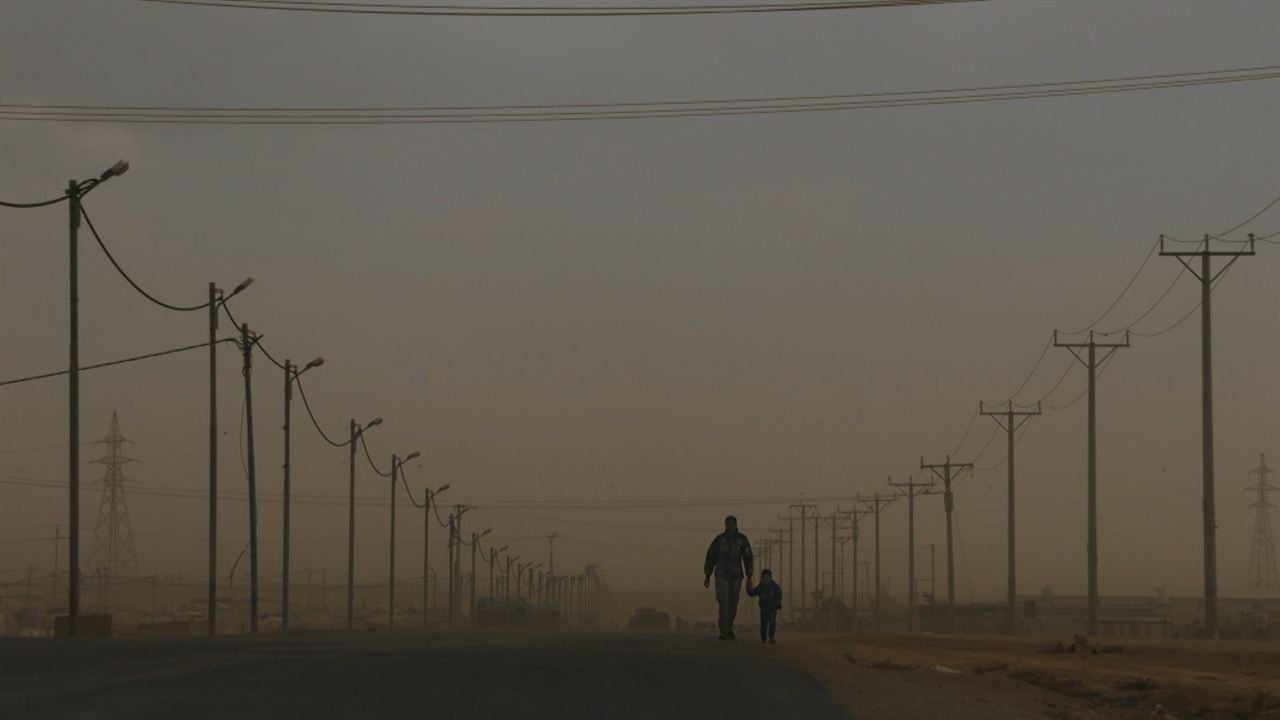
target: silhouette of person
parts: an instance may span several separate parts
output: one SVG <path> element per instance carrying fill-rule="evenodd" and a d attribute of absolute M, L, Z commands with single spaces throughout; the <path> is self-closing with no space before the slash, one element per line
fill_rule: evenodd
<path fill-rule="evenodd" d="M 719 611 L 719 640 L 734 640 L 734 623 L 744 576 L 749 579 L 753 577 L 753 555 L 748 538 L 738 531 L 736 516 L 726 516 L 724 523 L 725 530 L 711 542 L 704 564 L 704 587 L 710 587 L 712 575 L 715 575 L 715 590 Z"/>

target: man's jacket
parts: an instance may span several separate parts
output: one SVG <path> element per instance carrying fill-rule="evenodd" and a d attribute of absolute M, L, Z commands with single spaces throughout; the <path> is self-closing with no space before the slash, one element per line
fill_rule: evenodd
<path fill-rule="evenodd" d="M 707 552 L 703 573 L 708 576 L 714 574 L 717 578 L 740 579 L 747 575 L 753 575 L 753 557 L 750 545 L 746 536 L 739 532 L 732 536 L 722 533 L 713 540 Z"/>
<path fill-rule="evenodd" d="M 748 587 L 746 591 L 749 596 L 759 596 L 759 607 L 761 611 L 766 612 L 776 611 L 782 607 L 782 588 L 777 582 L 770 580 L 771 581 L 761 583 L 753 587 Z"/>

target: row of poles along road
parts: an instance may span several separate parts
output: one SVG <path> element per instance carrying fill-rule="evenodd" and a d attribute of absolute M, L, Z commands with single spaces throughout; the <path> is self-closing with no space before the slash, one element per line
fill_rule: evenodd
<path fill-rule="evenodd" d="M 389 625 L 395 622 L 395 536 L 397 486 L 402 484 L 411 502 L 424 510 L 423 553 L 423 623 L 431 622 L 430 599 L 428 592 L 430 529 L 433 520 L 448 530 L 448 622 L 453 625 L 463 619 L 462 547 L 471 547 L 470 622 L 477 619 L 476 556 L 490 530 L 472 533 L 469 542 L 464 535 L 462 521 L 471 506 L 455 505 L 446 522 L 439 517 L 436 498 L 450 486 L 446 484 L 434 490 L 425 486 L 423 503 L 416 502 L 404 476 L 404 465 L 419 456 L 417 450 L 403 457 L 393 453 L 388 471 L 377 466 L 365 440 L 366 432 L 384 422 L 378 416 L 362 424 L 351 418 L 346 440 L 336 441 L 324 432 L 311 410 L 301 380 L 303 374 L 324 364 L 319 357 L 300 367 L 286 359 L 280 363 L 261 345 L 261 336 L 253 332 L 247 323 L 237 323 L 226 303 L 252 285 L 250 277 L 227 292 L 210 281 L 207 302 L 191 306 L 167 304 L 141 288 L 112 257 L 82 206 L 84 197 L 100 185 L 127 172 L 130 164 L 122 160 L 93 179 L 69 181 L 65 194 L 35 203 L 0 202 L 0 206 L 12 208 L 41 208 L 67 202 L 69 213 L 69 312 L 70 342 L 68 371 L 39 376 L 67 374 L 69 394 L 68 459 L 69 473 L 69 532 L 68 635 L 75 638 L 80 614 L 80 525 L 79 390 L 81 366 L 79 356 L 78 234 L 84 221 L 111 262 L 134 289 L 159 306 L 182 313 L 207 310 L 209 367 L 209 434 L 207 634 L 216 635 L 218 618 L 217 578 L 218 478 L 218 346 L 228 342 L 239 347 L 243 360 L 246 448 L 246 472 L 248 479 L 250 591 L 250 630 L 257 633 L 260 614 L 257 496 L 252 381 L 253 354 L 256 348 L 284 373 L 283 544 L 281 602 L 281 627 L 288 630 L 290 602 L 291 444 L 292 404 L 295 385 L 318 434 L 330 445 L 348 450 L 349 482 L 346 607 L 346 628 L 353 629 L 355 600 L 355 475 L 357 448 L 361 448 L 374 472 L 390 481 Z M 548 568 L 530 562 L 520 563 L 517 556 L 498 557 L 510 548 L 490 548 L 483 558 L 489 562 L 489 599 L 497 601 L 494 567 L 504 560 L 503 601 L 509 603 L 512 595 L 511 572 L 516 571 L 515 596 L 532 603 L 535 598 L 565 608 L 567 619 L 598 608 L 605 589 L 598 569 L 592 564 L 576 575 L 556 575 L 554 565 L 554 533 L 549 534 Z M 238 337 L 218 338 L 220 312 L 236 326 Z"/>
<path fill-rule="evenodd" d="M 284 624 L 287 628 L 290 518 L 289 430 L 293 387 L 296 383 L 306 404 L 300 376 L 323 363 L 320 357 L 299 368 L 286 359 L 282 364 L 268 353 L 246 323 L 238 325 L 239 338 L 217 338 L 219 311 L 235 322 L 226 302 L 250 286 L 249 278 L 227 293 L 210 282 L 207 303 L 184 307 L 161 302 L 141 288 L 110 258 L 132 286 L 152 301 L 174 311 L 208 311 L 208 350 L 210 355 L 208 626 L 210 634 L 216 631 L 217 548 L 217 347 L 223 342 L 235 342 L 243 353 L 248 457 L 252 628 L 257 628 L 257 518 L 251 374 L 255 346 L 285 373 L 284 548 Z M 1202 427 L 1202 484 L 1205 633 L 1216 638 L 1218 629 L 1212 370 L 1211 292 L 1217 280 L 1240 257 L 1256 255 L 1253 234 L 1236 249 L 1215 249 L 1211 241 L 1224 239 L 1207 235 L 1191 249 L 1166 249 L 1165 236 L 1158 238 L 1159 255 L 1174 257 L 1200 282 Z M 74 637 L 79 609 L 79 495 L 79 426 L 78 231 L 84 214 L 82 198 L 105 181 L 124 174 L 129 166 L 123 160 L 94 179 L 70 182 L 64 195 L 37 203 L 1 203 L 8 207 L 42 207 L 66 201 L 69 207 L 70 349 L 68 376 L 69 398 L 69 504 L 70 534 L 69 633 Z M 1068 350 L 1087 371 L 1087 518 L 1088 630 L 1097 633 L 1099 608 L 1098 581 L 1096 438 L 1096 383 L 1100 367 L 1119 350 L 1130 346 L 1130 332 L 1107 334 L 1091 330 L 1063 335 L 1054 330 L 1052 345 Z M 941 481 L 946 523 L 946 556 L 949 624 L 955 628 L 955 587 L 952 513 L 954 506 L 952 486 L 961 473 L 973 470 L 973 463 L 954 462 L 949 454 L 943 463 L 919 464 L 932 478 L 930 482 L 889 483 L 894 493 L 857 498 L 863 509 L 845 511 L 856 537 L 859 514 L 874 513 L 878 532 L 880 509 L 898 496 L 907 497 L 912 548 L 909 554 L 910 616 L 914 623 L 914 499 L 937 491 L 934 480 Z M 1016 628 L 1015 435 L 1024 424 L 1043 411 L 1040 403 L 1024 407 L 1009 400 L 1002 407 L 979 404 L 978 413 L 992 418 L 1006 432 L 1008 487 L 1007 623 L 1010 631 Z M 403 465 L 418 455 L 417 451 L 403 458 L 392 454 L 389 471 L 378 469 L 363 438 L 366 432 L 381 423 L 380 417 L 363 424 L 350 420 L 348 439 L 338 443 L 325 434 L 307 405 L 307 410 L 317 430 L 331 446 L 348 448 L 350 499 L 348 549 L 348 627 L 351 623 L 354 592 L 355 456 L 359 442 L 376 472 L 392 481 L 391 591 L 394 596 L 394 510 L 396 481 L 403 482 Z M 457 506 L 448 521 L 450 551 L 450 618 L 457 606 L 460 547 L 466 543 L 460 525 L 468 507 Z M 434 496 L 443 490 L 425 489 L 424 574 Z M 877 610 L 880 600 L 877 552 Z M 1215 257 L 1226 261 L 1218 268 L 1212 267 Z M 803 519 L 806 506 L 799 506 Z"/>
<path fill-rule="evenodd" d="M 1212 373 L 1212 289 L 1235 260 L 1256 254 L 1256 238 L 1252 233 L 1234 249 L 1213 249 L 1212 242 L 1223 238 L 1206 235 L 1193 249 L 1166 249 L 1166 236 L 1160 235 L 1156 246 L 1161 256 L 1175 257 L 1200 284 L 1202 427 L 1202 490 L 1204 599 L 1204 630 L 1207 637 L 1218 637 L 1218 598 Z M 942 463 L 926 463 L 922 456 L 919 469 L 928 473 L 929 481 L 888 482 L 888 492 L 856 496 L 854 510 L 838 509 L 828 516 L 832 525 L 832 579 L 837 576 L 836 544 L 839 519 L 843 517 L 853 542 L 852 580 L 854 616 L 856 626 L 858 595 L 858 545 L 860 516 L 873 515 L 875 527 L 874 590 L 873 598 L 874 624 L 878 629 L 881 619 L 880 560 L 880 513 L 886 504 L 905 497 L 908 508 L 908 628 L 915 630 L 915 498 L 924 495 L 942 494 L 945 517 L 947 605 L 947 626 L 955 633 L 956 615 L 953 484 L 965 473 L 975 471 L 972 462 L 956 462 L 948 454 Z M 1118 350 L 1130 347 L 1130 333 L 1100 333 L 1091 329 L 1065 335 L 1084 336 L 1072 341 L 1055 329 L 1051 346 L 1066 349 L 1087 371 L 1087 625 L 1090 635 L 1098 632 L 1100 602 L 1098 583 L 1096 385 L 1100 369 Z M 999 405 L 980 402 L 976 414 L 991 417 L 1006 434 L 1007 498 L 1007 578 L 1005 622 L 1008 633 L 1017 632 L 1016 579 L 1015 449 L 1019 430 L 1033 417 L 1043 414 L 1042 402 L 1020 406 L 1011 399 Z M 778 534 L 777 544 L 784 544 L 782 533 L 788 533 L 794 552 L 795 512 L 800 516 L 800 591 L 797 595 L 800 609 L 805 608 L 805 522 L 814 520 L 814 597 L 822 590 L 818 574 L 818 523 L 823 516 L 807 514 L 815 505 L 792 505 L 787 528 L 769 530 Z M 1213 258 L 1226 259 L 1220 268 L 1213 268 Z"/>

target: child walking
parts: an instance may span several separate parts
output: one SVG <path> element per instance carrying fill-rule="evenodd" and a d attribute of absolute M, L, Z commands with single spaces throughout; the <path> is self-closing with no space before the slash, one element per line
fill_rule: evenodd
<path fill-rule="evenodd" d="M 748 596 L 759 598 L 761 643 L 775 643 L 777 613 L 782 606 L 782 590 L 780 585 L 773 581 L 771 569 L 763 569 L 760 576 L 761 582 L 753 587 L 749 577 L 747 583 L 747 592 Z"/>

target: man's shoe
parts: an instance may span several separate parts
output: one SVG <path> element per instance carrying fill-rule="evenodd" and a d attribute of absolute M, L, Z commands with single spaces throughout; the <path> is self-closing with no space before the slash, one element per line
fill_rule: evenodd
<path fill-rule="evenodd" d="M 735 634 L 731 631 L 727 633 L 727 639 L 732 640 L 736 639 L 736 638 Z"/>
<path fill-rule="evenodd" d="M 773 638 L 769 638 L 768 642 L 770 643 L 768 644 L 776 644 L 776 640 Z"/>
<path fill-rule="evenodd" d="M 718 639 L 723 641 L 726 640 L 731 640 L 731 636 L 726 633 L 723 633 L 719 634 Z"/>

